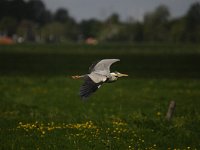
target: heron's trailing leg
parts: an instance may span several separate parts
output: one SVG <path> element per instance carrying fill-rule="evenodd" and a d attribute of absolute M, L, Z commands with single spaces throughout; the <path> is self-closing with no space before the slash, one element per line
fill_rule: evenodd
<path fill-rule="evenodd" d="M 77 79 L 84 78 L 85 75 L 76 75 L 72 76 L 73 79 Z"/>

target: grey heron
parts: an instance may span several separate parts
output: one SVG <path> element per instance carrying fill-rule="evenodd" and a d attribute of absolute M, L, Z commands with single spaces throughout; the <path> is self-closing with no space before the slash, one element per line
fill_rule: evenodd
<path fill-rule="evenodd" d="M 110 66 L 114 63 L 120 61 L 119 59 L 105 59 L 98 61 L 92 64 L 89 68 L 89 74 L 83 75 L 76 75 L 71 77 L 74 79 L 84 78 L 84 82 L 81 86 L 80 89 L 80 95 L 82 99 L 84 99 L 88 97 L 93 93 L 99 88 L 100 88 L 103 83 L 110 83 L 115 81 L 120 77 L 128 76 L 127 74 L 123 74 L 116 71 L 114 72 L 110 72 Z"/>

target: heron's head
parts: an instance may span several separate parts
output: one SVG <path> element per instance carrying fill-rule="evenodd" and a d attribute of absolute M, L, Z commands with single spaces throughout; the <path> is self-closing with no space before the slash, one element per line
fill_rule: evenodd
<path fill-rule="evenodd" d="M 116 72 L 113 72 L 110 74 L 118 78 L 118 77 L 122 77 L 129 76 L 127 74 L 123 74 L 118 72 L 119 71 L 114 71 Z"/>

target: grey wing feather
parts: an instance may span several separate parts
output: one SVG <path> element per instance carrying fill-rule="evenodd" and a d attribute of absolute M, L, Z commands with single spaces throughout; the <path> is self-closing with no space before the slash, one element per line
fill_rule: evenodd
<path fill-rule="evenodd" d="M 102 83 L 97 83 L 93 82 L 91 78 L 88 76 L 86 76 L 83 84 L 80 88 L 80 95 L 82 99 L 84 99 L 88 97 L 93 93 L 99 88 L 100 88 L 100 87 Z"/>
<path fill-rule="evenodd" d="M 98 60 L 98 61 L 93 62 L 91 66 L 89 68 L 89 73 L 93 72 L 94 68 L 95 67 L 97 63 L 98 63 L 102 60 Z"/>
<path fill-rule="evenodd" d="M 117 59 L 104 59 L 102 60 L 97 62 L 90 67 L 90 73 L 93 72 L 107 76 L 108 74 L 109 76 L 110 70 L 110 66 L 114 63 L 121 60 Z"/>

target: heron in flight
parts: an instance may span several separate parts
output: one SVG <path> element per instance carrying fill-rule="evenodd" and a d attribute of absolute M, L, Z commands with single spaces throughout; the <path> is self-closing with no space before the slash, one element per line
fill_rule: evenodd
<path fill-rule="evenodd" d="M 84 78 L 84 83 L 81 85 L 80 90 L 80 95 L 82 99 L 84 99 L 88 97 L 93 93 L 99 88 L 100 88 L 103 83 L 110 83 L 115 81 L 120 77 L 128 76 L 127 74 L 123 74 L 116 71 L 114 72 L 110 72 L 110 66 L 114 63 L 121 60 L 117 59 L 102 59 L 104 60 L 97 61 L 97 62 L 92 64 L 89 68 L 89 74 L 83 75 L 76 75 L 71 77 L 74 79 Z"/>

